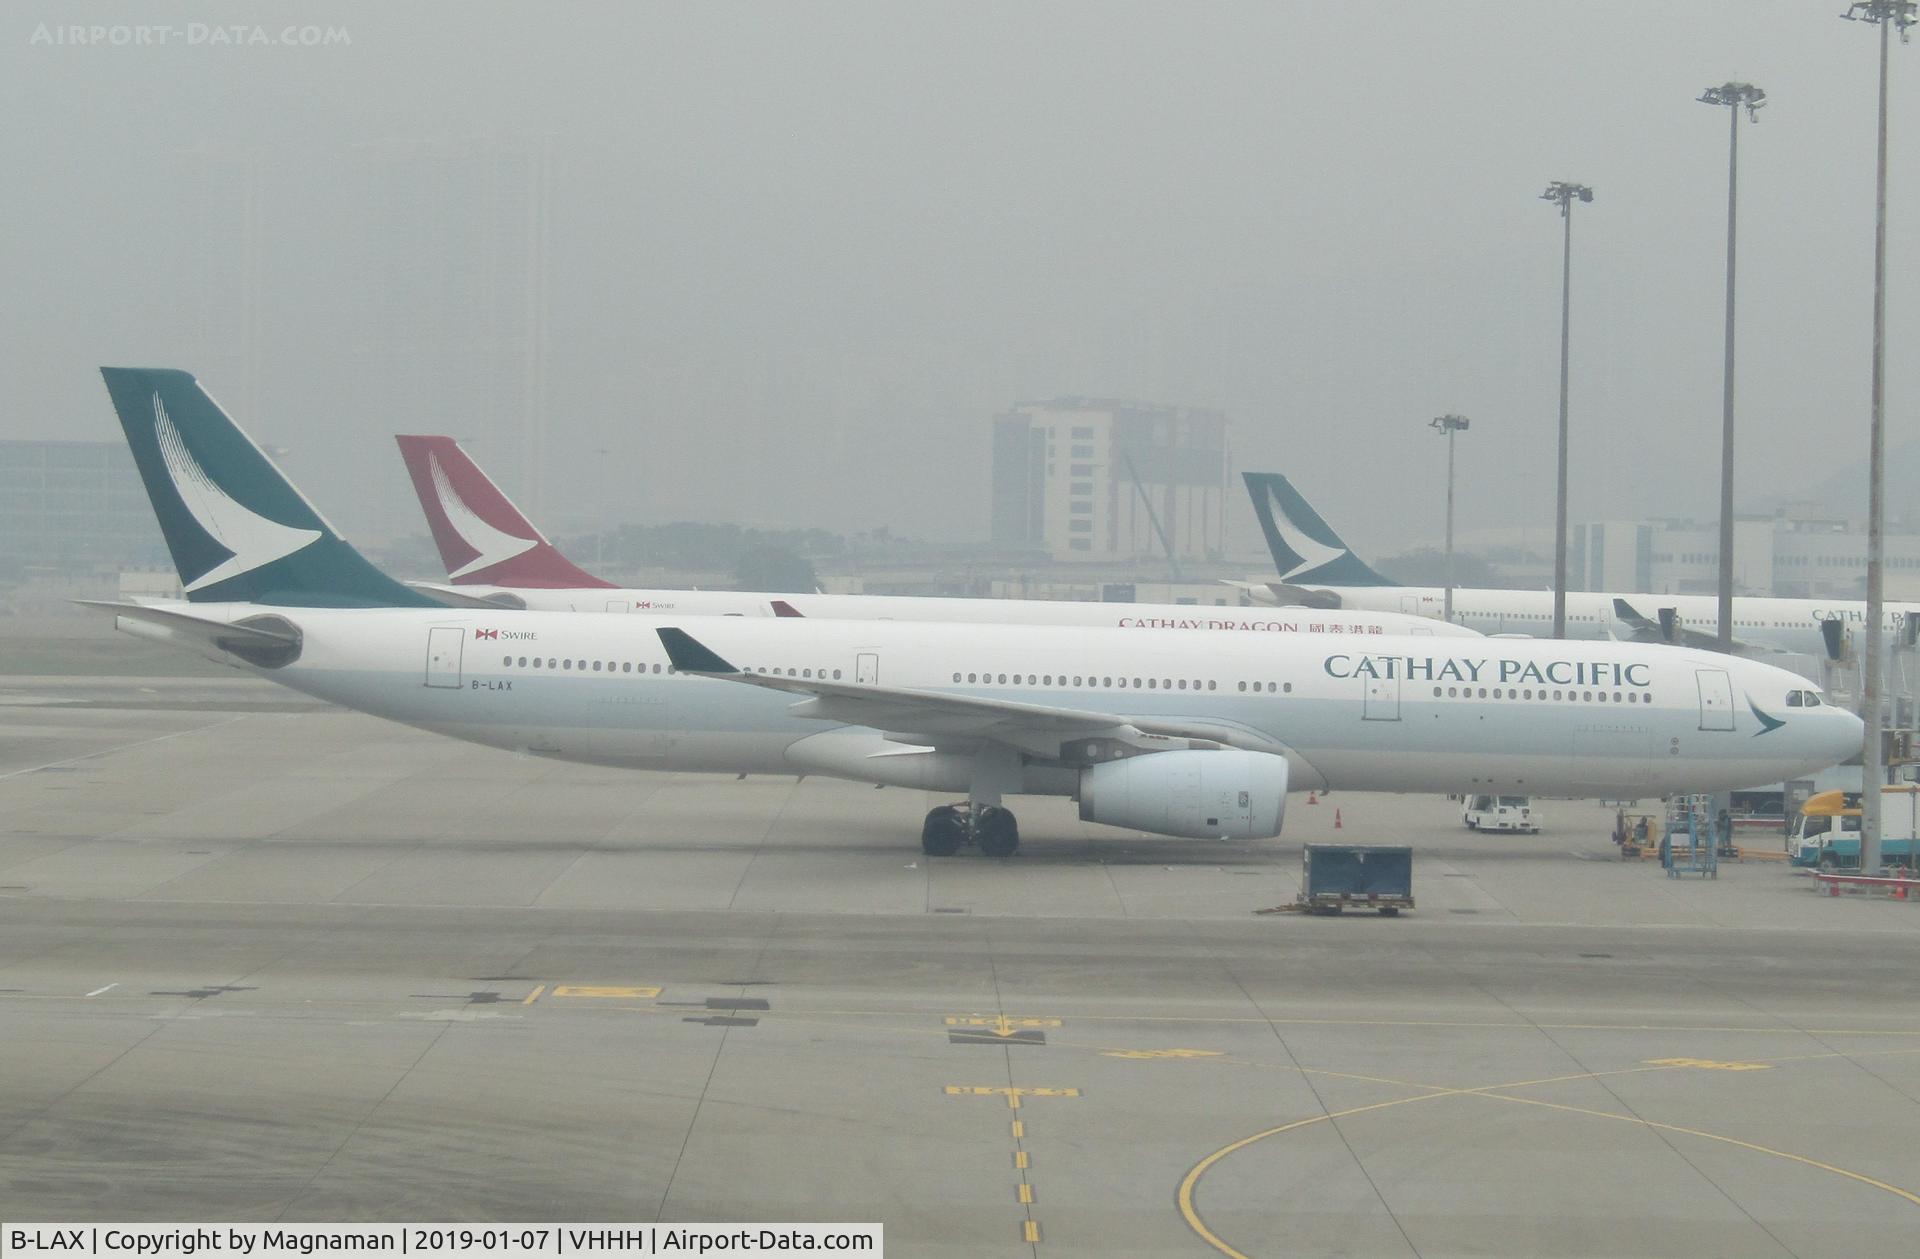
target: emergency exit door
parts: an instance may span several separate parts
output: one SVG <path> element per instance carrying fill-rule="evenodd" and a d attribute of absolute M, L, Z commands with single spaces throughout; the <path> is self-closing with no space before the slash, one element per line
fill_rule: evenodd
<path fill-rule="evenodd" d="M 861 685 L 879 685 L 879 676 L 878 653 L 861 652 L 856 655 L 855 682 Z"/>
<path fill-rule="evenodd" d="M 461 684 L 462 654 L 465 631 L 459 627 L 430 627 L 429 632 L 425 681 L 426 687 L 458 688 Z"/>
<path fill-rule="evenodd" d="M 1700 705 L 1700 718 L 1699 729 L 1703 731 L 1731 731 L 1735 729 L 1732 690 L 1729 672 L 1717 669 L 1698 669 L 1696 673 Z"/>

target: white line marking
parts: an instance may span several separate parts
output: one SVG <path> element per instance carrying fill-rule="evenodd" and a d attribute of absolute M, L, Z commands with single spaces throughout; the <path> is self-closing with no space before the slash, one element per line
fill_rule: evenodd
<path fill-rule="evenodd" d="M 41 765 L 0 773 L 0 781 L 59 767 L 71 765 L 159 742 L 208 731 L 242 720 L 254 714 L 243 713 L 216 722 L 112 747 Z"/>
<path fill-rule="evenodd" d="M 87 997 L 94 997 L 105 993 L 120 985 L 116 981 L 86 994 Z"/>

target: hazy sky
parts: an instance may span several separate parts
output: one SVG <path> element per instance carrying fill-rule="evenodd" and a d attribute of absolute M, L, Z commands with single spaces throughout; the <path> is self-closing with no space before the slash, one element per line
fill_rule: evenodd
<path fill-rule="evenodd" d="M 1873 28 L 1837 19 L 1842 0 L 1358 4 L 864 4 L 17 4 L 0 21 L 0 154 L 11 221 L 0 242 L 1 330 L 15 370 L 0 435 L 118 437 L 96 365 L 179 365 L 196 371 L 349 534 L 421 529 L 390 433 L 452 430 L 518 495 L 535 497 L 521 462 L 529 319 L 526 178 L 479 184 L 461 155 L 545 153 L 546 521 L 560 533 L 601 507 L 638 522 L 691 518 L 985 537 L 990 416 L 1013 401 L 1076 392 L 1227 409 L 1239 467 L 1284 469 L 1363 547 L 1390 550 L 1439 530 L 1441 449 L 1426 420 L 1463 412 L 1460 528 L 1551 524 L 1561 220 L 1538 193 L 1556 177 L 1595 186 L 1574 222 L 1574 517 L 1716 511 L 1728 116 L 1693 99 L 1731 77 L 1765 87 L 1770 102 L 1741 138 L 1741 498 L 1759 507 L 1865 453 L 1870 338 L 1875 55 Z M 1909 232 L 1920 196 L 1919 49 L 1893 47 L 1889 436 L 1913 437 L 1920 368 L 1910 352 L 1920 245 Z M 232 46 L 190 23 L 343 28 L 346 46 Z M 49 43 L 75 17 L 172 29 L 166 47 Z"/>

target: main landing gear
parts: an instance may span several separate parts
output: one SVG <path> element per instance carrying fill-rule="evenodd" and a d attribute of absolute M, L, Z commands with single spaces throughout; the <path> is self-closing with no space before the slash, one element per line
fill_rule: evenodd
<path fill-rule="evenodd" d="M 1017 849 L 1020 843 L 1016 819 L 1011 811 L 998 805 L 978 805 L 961 803 L 937 807 L 929 812 L 923 825 L 922 852 L 929 856 L 952 856 L 965 843 L 976 843 L 984 855 L 999 858 L 1010 857 Z"/>

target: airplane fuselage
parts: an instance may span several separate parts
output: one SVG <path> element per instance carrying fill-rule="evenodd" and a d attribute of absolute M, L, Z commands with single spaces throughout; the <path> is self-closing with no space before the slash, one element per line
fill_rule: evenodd
<path fill-rule="evenodd" d="M 1863 645 L 1866 614 L 1864 601 L 1739 596 L 1734 599 L 1734 636 L 1745 643 L 1775 651 L 1824 656 L 1823 621 L 1838 620 L 1857 648 Z M 1637 627 L 1616 616 L 1615 600 L 1623 600 L 1648 621 L 1658 624 L 1660 609 L 1671 608 L 1684 628 L 1711 636 L 1718 627 L 1717 600 L 1711 595 L 1665 595 L 1571 592 L 1567 594 L 1567 634 L 1570 639 L 1632 639 Z M 1485 634 L 1524 634 L 1546 637 L 1552 633 L 1552 592 L 1458 587 L 1453 592 L 1453 624 Z M 1339 612 L 1391 612 L 1441 619 L 1445 592 L 1439 587 L 1315 587 L 1339 598 Z M 1889 637 L 1898 633 L 1906 616 L 1920 615 L 1920 604 L 1888 603 L 1883 624 Z"/>
<path fill-rule="evenodd" d="M 1365 635 L 1220 635 L 1196 652 L 1190 638 L 1117 629 L 712 618 L 685 623 L 701 642 L 747 671 L 1130 716 L 1203 722 L 1288 758 L 1293 790 L 1453 791 L 1472 784 L 1544 795 L 1657 794 L 1724 789 L 1780 780 L 1830 766 L 1858 750 L 1860 724 L 1851 714 L 1809 701 L 1805 680 L 1762 663 L 1661 646 Z M 193 614 L 232 622 L 267 613 L 299 630 L 298 658 L 280 667 L 246 666 L 277 682 L 334 703 L 465 740 L 567 760 L 664 770 L 739 773 L 824 773 L 866 781 L 904 781 L 866 765 L 907 749 L 880 730 L 799 715 L 794 694 L 673 671 L 650 618 L 395 609 L 301 609 L 199 604 Z M 1037 759 L 1026 767 L 1025 791 L 1072 795 L 1072 772 Z M 929 770 L 928 789 L 966 789 Z"/>
<path fill-rule="evenodd" d="M 504 609 L 555 612 L 598 612 L 674 616 L 731 616 L 880 621 L 1079 626 L 1188 633 L 1299 633 L 1404 634 L 1477 638 L 1477 631 L 1417 613 L 1367 609 L 1332 610 L 1187 604 L 1152 604 L 1063 600 L 808 594 L 696 590 L 601 588 L 538 588 L 415 583 L 429 593 L 494 602 Z"/>

